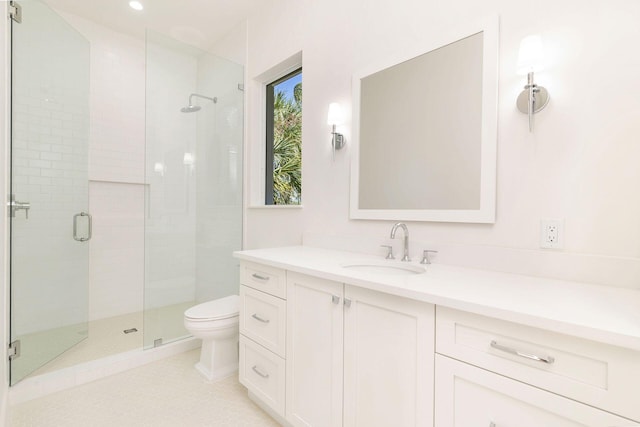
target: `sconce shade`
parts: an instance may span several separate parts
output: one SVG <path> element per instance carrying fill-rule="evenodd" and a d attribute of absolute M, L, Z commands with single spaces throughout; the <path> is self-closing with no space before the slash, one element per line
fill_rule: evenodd
<path fill-rule="evenodd" d="M 530 35 L 521 40 L 517 66 L 517 73 L 521 75 L 526 75 L 530 72 L 535 72 L 540 71 L 543 67 L 543 62 L 544 58 L 543 53 L 543 44 L 540 35 Z"/>
<path fill-rule="evenodd" d="M 327 122 L 328 125 L 340 125 L 344 123 L 344 113 L 339 103 L 331 103 L 329 106 Z"/>

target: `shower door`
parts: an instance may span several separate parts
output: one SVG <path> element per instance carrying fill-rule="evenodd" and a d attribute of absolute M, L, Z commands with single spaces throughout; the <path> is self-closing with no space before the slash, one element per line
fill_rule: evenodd
<path fill-rule="evenodd" d="M 12 91 L 11 192 L 8 200 L 11 232 L 10 267 L 10 331 L 12 346 L 10 381 L 14 384 L 87 337 L 88 303 L 88 241 L 91 236 L 91 218 L 88 213 L 89 70 L 89 43 L 63 19 L 38 0 L 25 0 L 13 3 L 21 9 L 21 23 L 12 22 Z"/>

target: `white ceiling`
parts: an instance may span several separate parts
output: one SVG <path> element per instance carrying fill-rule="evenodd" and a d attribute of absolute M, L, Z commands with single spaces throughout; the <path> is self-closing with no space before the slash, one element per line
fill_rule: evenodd
<path fill-rule="evenodd" d="M 189 44 L 206 49 L 233 29 L 263 3 L 263 0 L 139 0 L 144 6 L 144 10 L 139 12 L 130 8 L 127 0 L 44 0 L 53 8 L 60 11 L 73 14 L 126 33 L 139 37 L 144 37 L 144 30 L 148 28 L 165 34 Z"/>

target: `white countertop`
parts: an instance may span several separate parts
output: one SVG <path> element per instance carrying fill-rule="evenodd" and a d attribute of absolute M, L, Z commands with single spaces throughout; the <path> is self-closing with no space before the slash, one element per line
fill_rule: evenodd
<path fill-rule="evenodd" d="M 341 265 L 357 262 L 382 262 L 382 258 L 368 255 L 303 246 L 238 251 L 233 254 L 237 258 L 344 283 L 474 313 L 576 336 L 640 351 L 640 291 L 636 290 L 596 285 L 436 264 L 426 265 L 426 273 L 411 275 L 372 274 L 345 268 Z"/>

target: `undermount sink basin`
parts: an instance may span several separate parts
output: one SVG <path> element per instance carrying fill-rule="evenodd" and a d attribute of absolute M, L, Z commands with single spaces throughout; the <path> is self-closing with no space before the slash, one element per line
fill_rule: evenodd
<path fill-rule="evenodd" d="M 395 275 L 412 275 L 424 273 L 426 271 L 424 267 L 412 264 L 406 263 L 386 261 L 366 261 L 362 262 L 357 262 L 341 264 L 342 268 L 357 271 L 374 274 Z"/>

